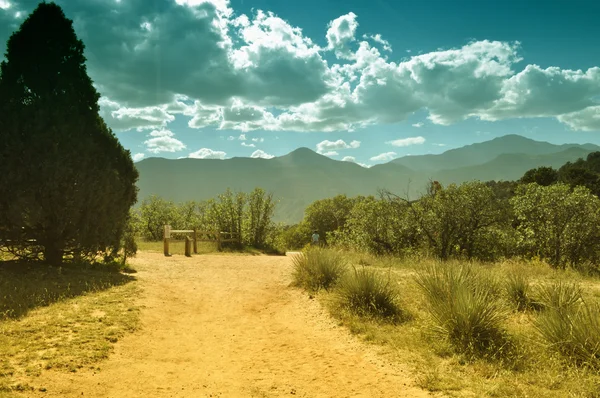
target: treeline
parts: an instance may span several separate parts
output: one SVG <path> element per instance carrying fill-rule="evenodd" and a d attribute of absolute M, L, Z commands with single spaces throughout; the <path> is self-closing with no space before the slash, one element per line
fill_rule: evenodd
<path fill-rule="evenodd" d="M 452 184 L 445 187 L 435 181 L 430 183 L 425 194 L 419 200 L 411 201 L 387 191 L 381 191 L 378 196 L 348 198 L 343 195 L 316 201 L 306 209 L 304 219 L 300 224 L 286 228 L 279 238 L 279 243 L 288 249 L 300 248 L 309 243 L 311 230 L 317 230 L 327 244 L 378 254 L 406 255 L 412 253 L 433 255 L 443 260 L 454 258 L 488 261 L 514 257 L 543 259 L 555 267 L 563 268 L 569 266 L 596 272 L 600 258 L 600 200 L 597 196 L 600 188 L 600 151 L 572 163 L 567 163 L 558 170 L 546 167 L 530 170 L 517 182 L 468 182 L 458 185 Z"/>
<path fill-rule="evenodd" d="M 224 232 L 239 239 L 239 244 L 265 249 L 273 246 L 275 227 L 272 219 L 276 203 L 272 194 L 266 192 L 259 187 L 248 193 L 234 192 L 229 189 L 215 198 L 204 201 L 190 201 L 177 204 L 154 195 L 143 201 L 139 209 L 134 210 L 132 216 L 137 233 L 147 240 L 156 241 L 163 239 L 163 225 L 171 225 L 172 229 L 197 229 L 201 231 L 215 231 Z"/>

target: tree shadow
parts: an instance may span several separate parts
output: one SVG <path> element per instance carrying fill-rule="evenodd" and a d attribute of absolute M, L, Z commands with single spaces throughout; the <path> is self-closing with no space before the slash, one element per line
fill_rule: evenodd
<path fill-rule="evenodd" d="M 61 267 L 55 267 L 37 263 L 27 263 L 19 261 L 0 261 L 0 321 L 11 319 L 18 319 L 24 316 L 30 311 L 39 307 L 47 306 L 57 302 L 90 293 L 102 291 L 134 281 L 135 277 L 108 269 L 103 269 L 86 265 L 67 264 Z"/>

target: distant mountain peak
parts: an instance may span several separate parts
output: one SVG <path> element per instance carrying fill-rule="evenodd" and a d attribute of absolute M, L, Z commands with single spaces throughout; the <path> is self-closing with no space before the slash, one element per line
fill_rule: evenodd
<path fill-rule="evenodd" d="M 323 155 L 316 152 L 306 147 L 301 147 L 294 150 L 286 155 L 278 157 L 278 159 L 296 162 L 308 162 L 331 161 L 335 161 L 335 160 Z"/>

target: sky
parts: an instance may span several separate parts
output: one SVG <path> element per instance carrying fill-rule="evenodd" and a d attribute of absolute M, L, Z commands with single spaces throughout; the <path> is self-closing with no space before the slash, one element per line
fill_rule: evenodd
<path fill-rule="evenodd" d="M 303 0 L 57 0 L 86 46 L 87 70 L 101 96 L 101 115 L 136 161 L 149 157 L 182 158 L 280 157 L 299 147 L 307 147 L 333 159 L 352 161 L 367 167 L 407 155 L 432 154 L 513 133 L 548 143 L 600 143 L 600 39 L 600 2 L 593 0 L 489 0 Z M 4 54 L 6 41 L 39 2 L 30 0 L 0 0 L 0 52 Z"/>

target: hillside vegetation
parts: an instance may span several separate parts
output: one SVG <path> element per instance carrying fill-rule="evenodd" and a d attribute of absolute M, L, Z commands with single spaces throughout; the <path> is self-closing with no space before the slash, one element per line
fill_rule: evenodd
<path fill-rule="evenodd" d="M 519 178 L 529 169 L 544 166 L 557 168 L 569 161 L 575 161 L 600 148 L 590 144 L 582 145 L 574 144 L 556 145 L 536 141 L 515 135 L 509 135 L 489 141 L 451 150 L 439 155 L 406 156 L 368 169 L 354 163 L 334 160 L 305 148 L 298 149 L 287 155 L 270 159 L 235 158 L 225 160 L 203 159 L 183 159 L 171 160 L 159 158 L 149 158 L 135 164 L 141 176 L 138 182 L 140 202 L 154 195 L 175 202 L 207 200 L 216 196 L 229 188 L 235 191 L 248 192 L 256 187 L 260 187 L 271 193 L 278 205 L 274 215 L 274 221 L 292 224 L 302 220 L 304 210 L 311 202 L 341 194 L 351 197 L 359 195 L 371 195 L 382 189 L 408 195 L 412 200 L 421 197 L 429 180 L 436 180 L 445 185 L 475 180 L 487 181 L 514 180 Z"/>

